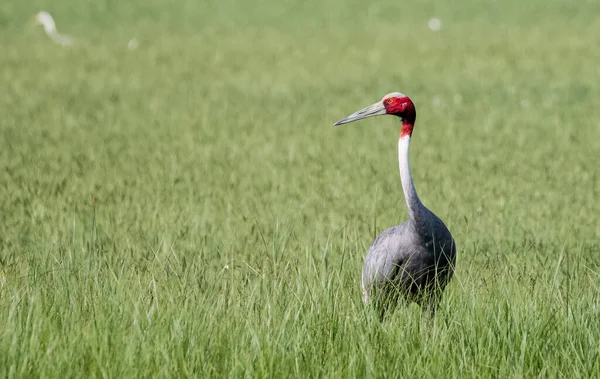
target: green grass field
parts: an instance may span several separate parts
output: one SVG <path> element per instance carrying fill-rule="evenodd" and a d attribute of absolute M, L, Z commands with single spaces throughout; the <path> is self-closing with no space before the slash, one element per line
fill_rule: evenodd
<path fill-rule="evenodd" d="M 1 377 L 114 378 L 169 377 L 327 377 L 331 378 L 426 377 L 600 377 L 600 106 L 600 4 L 596 1 L 537 0 L 433 2 L 297 1 L 110 1 L 40 0 L 0 3 L 0 373 Z M 411 152 L 412 172 L 420 198 L 449 225 L 458 245 L 457 272 L 433 321 L 424 318 L 416 304 L 400 308 L 384 323 L 360 299 L 360 275 L 365 252 L 376 234 L 407 219 L 397 168 L 398 120 L 382 117 L 334 128 L 332 123 L 394 91 L 405 92 L 416 102 L 418 116 Z M 41 29 L 28 23 L 39 9 L 53 13 L 60 31 L 78 40 L 74 48 L 53 45 Z M 430 17 L 440 17 L 443 29 L 435 34 L 426 27 Z M 140 42 L 137 50 L 127 50 L 127 42 L 134 37 Z"/>

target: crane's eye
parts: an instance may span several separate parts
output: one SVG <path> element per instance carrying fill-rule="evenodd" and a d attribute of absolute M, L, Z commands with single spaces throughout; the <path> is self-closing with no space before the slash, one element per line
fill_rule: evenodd
<path fill-rule="evenodd" d="M 394 102 L 394 98 L 389 98 L 384 101 L 388 104 L 392 104 Z"/>

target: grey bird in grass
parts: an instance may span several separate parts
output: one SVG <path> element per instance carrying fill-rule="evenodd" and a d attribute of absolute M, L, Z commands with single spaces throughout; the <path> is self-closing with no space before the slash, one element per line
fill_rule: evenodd
<path fill-rule="evenodd" d="M 455 242 L 451 234 L 443 222 L 432 212 L 424 206 L 417 195 L 411 176 L 409 164 L 409 145 L 416 118 L 415 106 L 408 96 L 394 91 L 378 102 L 354 113 L 347 117 L 338 121 L 335 125 L 341 125 L 377 115 L 393 115 L 399 117 L 402 122 L 398 147 L 400 177 L 408 210 L 409 218 L 406 222 L 386 230 L 377 236 L 370 247 L 365 260 L 362 276 L 362 298 L 365 303 L 373 301 L 380 307 L 382 317 L 401 300 L 414 301 L 433 316 L 444 289 L 453 276 L 456 254 Z"/>

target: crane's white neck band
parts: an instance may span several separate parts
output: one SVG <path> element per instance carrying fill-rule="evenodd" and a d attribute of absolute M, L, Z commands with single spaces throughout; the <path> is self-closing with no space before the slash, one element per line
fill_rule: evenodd
<path fill-rule="evenodd" d="M 419 199 L 414 186 L 410 170 L 409 159 L 410 135 L 405 135 L 400 138 L 398 142 L 398 152 L 400 176 L 404 194 L 409 213 L 412 217 L 414 211 L 415 211 L 420 203 L 420 199 Z"/>

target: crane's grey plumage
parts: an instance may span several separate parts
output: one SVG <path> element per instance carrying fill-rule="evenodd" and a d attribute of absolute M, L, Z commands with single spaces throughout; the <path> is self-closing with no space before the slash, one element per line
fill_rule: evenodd
<path fill-rule="evenodd" d="M 339 125 L 369 117 L 388 114 L 402 118 L 402 128 L 398 146 L 399 164 L 401 180 L 410 219 L 405 222 L 384 231 L 372 242 L 365 260 L 362 276 L 362 295 L 365 302 L 375 300 L 383 311 L 396 305 L 402 297 L 409 301 L 414 301 L 430 310 L 433 314 L 443 291 L 453 275 L 456 253 L 456 249 L 453 237 L 443 222 L 432 212 L 422 204 L 415 190 L 409 167 L 409 145 L 416 117 L 414 105 L 408 97 L 396 92 L 387 95 L 379 102 L 363 109 L 339 121 L 334 125 Z"/>

